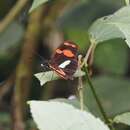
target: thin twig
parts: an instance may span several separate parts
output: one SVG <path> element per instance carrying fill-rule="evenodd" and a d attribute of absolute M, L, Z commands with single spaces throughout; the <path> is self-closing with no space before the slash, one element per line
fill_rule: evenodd
<path fill-rule="evenodd" d="M 82 77 L 79 77 L 78 80 L 79 81 L 78 88 L 79 93 L 80 105 L 80 109 L 83 110 L 84 110 L 84 101 L 83 88 Z M 80 54 L 78 57 L 78 70 L 81 71 L 81 62 L 82 56 Z"/>
<path fill-rule="evenodd" d="M 105 111 L 104 110 L 102 105 L 95 90 L 93 85 L 90 79 L 88 70 L 87 65 L 88 67 L 87 63 L 88 64 L 91 66 L 93 62 L 94 52 L 96 47 L 96 43 L 95 40 L 91 39 L 91 43 L 89 49 L 88 49 L 85 57 L 81 65 L 81 67 L 83 67 L 85 71 L 88 83 L 93 94 L 97 104 L 102 115 L 106 123 L 107 125 L 108 123 L 108 125 L 111 130 L 115 130 L 112 124 L 109 120 Z"/>
<path fill-rule="evenodd" d="M 18 0 L 16 4 L 9 12 L 5 17 L 0 23 L 0 32 L 1 32 L 15 19 L 19 14 L 25 6 L 29 0 Z"/>
<path fill-rule="evenodd" d="M 97 104 L 102 115 L 104 119 L 106 124 L 108 125 L 111 130 L 115 130 L 114 129 L 110 121 L 109 122 L 109 118 L 107 116 L 106 112 L 105 112 L 101 103 L 96 92 L 92 83 L 89 76 L 88 71 L 86 65 L 84 68 L 86 75 L 87 80 L 91 90 L 93 94 Z"/>
<path fill-rule="evenodd" d="M 85 64 L 87 64 L 89 58 L 92 52 L 94 55 L 94 49 L 95 51 L 96 44 L 92 43 L 91 45 L 90 43 L 89 49 L 88 49 L 83 61 L 81 65 L 81 69 Z"/>

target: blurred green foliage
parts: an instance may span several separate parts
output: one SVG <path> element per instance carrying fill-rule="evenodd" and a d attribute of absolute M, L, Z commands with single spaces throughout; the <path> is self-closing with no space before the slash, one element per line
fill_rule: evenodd
<path fill-rule="evenodd" d="M 23 29 L 22 25 L 21 25 L 16 22 L 12 23 L 9 26 L 4 32 L 0 33 L 0 74 L 1 72 L 0 76 L 0 80 L 4 79 L 2 78 L 8 76 L 10 74 L 14 71 L 16 64 L 18 61 L 18 57 L 20 53 L 21 41 L 23 37 L 24 33 L 24 29 Z"/>
<path fill-rule="evenodd" d="M 110 40 L 100 44 L 101 45 L 98 45 L 95 51 L 94 58 L 94 64 L 101 72 L 102 73 L 106 73 L 114 75 L 120 75 L 118 76 L 125 75 L 127 73 L 128 65 L 127 66 L 128 60 L 128 47 L 124 41 L 120 39 L 116 39 L 114 40 Z"/>
<path fill-rule="evenodd" d="M 81 29 L 77 28 L 79 29 L 71 28 L 66 31 L 64 31 L 65 33 L 65 38 L 70 40 L 73 41 L 81 47 L 79 48 L 81 53 L 85 52 L 86 51 L 86 47 L 87 49 L 90 44 L 88 36 L 88 32 L 84 29 Z"/>
<path fill-rule="evenodd" d="M 117 114 L 127 111 L 129 111 L 130 105 L 129 101 L 130 97 L 130 93 L 129 95 L 130 90 L 129 83 L 130 85 L 129 78 L 123 78 L 116 76 L 110 76 L 106 75 L 102 76 L 104 75 L 93 78 L 92 82 L 93 82 L 95 89 L 97 92 L 97 94 L 101 100 L 103 106 L 105 111 L 106 111 L 109 117 L 113 117 L 114 116 Z M 91 90 L 89 88 L 87 83 L 85 83 L 85 103 L 87 107 L 88 105 L 89 110 L 96 115 L 101 116 L 101 115 L 97 107 L 97 105 L 94 98 L 93 97 Z"/>
<path fill-rule="evenodd" d="M 15 0 L 1 0 L 0 3 L 0 19 L 2 19 L 9 11 L 15 3 Z"/>
<path fill-rule="evenodd" d="M 130 111 L 130 105 L 129 101 L 130 97 L 130 92 L 129 69 L 130 71 L 129 63 L 130 65 L 129 58 L 129 54 L 130 52 L 127 45 L 125 44 L 123 40 L 119 39 L 115 39 L 104 42 L 97 46 L 94 56 L 94 66 L 98 72 L 93 79 L 93 83 L 105 110 L 110 117 L 112 117 L 118 114 L 126 111 Z M 124 0 L 111 0 L 107 1 L 103 0 L 82 0 L 82 2 L 71 8 L 64 13 L 61 17 L 57 19 L 56 23 L 60 29 L 64 34 L 65 39 L 71 40 L 75 42 L 79 45 L 80 49 L 80 53 L 85 54 L 89 45 L 88 33 L 88 29 L 91 24 L 98 18 L 112 13 L 124 5 Z M 23 28 L 23 24 L 19 22 L 18 18 L 17 21 L 11 24 L 0 36 L 0 81 L 3 81 L 7 76 L 13 72 L 19 59 L 20 52 L 22 44 L 24 33 L 25 35 L 25 29 Z M 89 110 L 96 115 L 101 116 L 96 104 L 95 100 L 89 88 L 87 82 L 84 83 L 85 89 L 85 103 Z M 38 99 L 45 96 L 41 96 L 43 91 L 44 91 L 41 87 L 38 80 L 34 79 L 33 80 L 29 99 Z M 6 0 L 4 1 L 0 1 L 0 18 L 3 18 L 15 2 L 15 0 Z M 75 92 L 69 92 L 75 90 L 66 88 L 64 93 L 61 89 L 63 82 L 61 82 L 59 86 L 53 89 L 58 89 L 60 86 L 59 93 L 61 92 L 63 98 L 70 94 Z M 0 121 L 0 125 L 2 124 L 2 120 L 6 122 L 9 118 L 9 116 L 6 117 L 2 111 L 0 114 L 1 119 Z M 56 98 L 60 95 L 55 95 L 55 91 L 51 91 Z M 71 89 L 72 84 L 69 84 Z M 46 95 L 52 95 L 47 93 Z M 55 81 L 53 86 L 55 86 Z M 95 74 L 95 70 L 93 73 Z M 44 51 L 46 50 L 41 50 Z"/>

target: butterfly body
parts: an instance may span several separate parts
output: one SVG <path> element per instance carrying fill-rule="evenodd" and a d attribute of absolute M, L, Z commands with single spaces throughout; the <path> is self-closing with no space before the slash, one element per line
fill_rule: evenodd
<path fill-rule="evenodd" d="M 67 80 L 68 79 L 72 80 L 73 79 L 73 75 L 75 72 L 78 66 L 78 60 L 77 55 L 78 47 L 75 43 L 68 41 L 66 41 L 58 47 L 55 52 L 55 54 L 54 54 L 49 62 L 49 67 L 53 70 L 61 77 Z"/>

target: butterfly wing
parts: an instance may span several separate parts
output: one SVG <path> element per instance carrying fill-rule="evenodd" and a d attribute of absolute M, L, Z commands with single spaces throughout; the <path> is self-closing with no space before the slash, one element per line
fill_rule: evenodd
<path fill-rule="evenodd" d="M 52 57 L 49 63 L 50 68 L 51 68 L 58 74 L 63 78 L 66 79 L 71 79 L 71 80 L 73 79 L 73 75 L 75 72 L 78 66 L 77 52 L 77 48 L 76 44 L 66 41 L 68 42 L 64 42 L 59 48 L 57 48 L 55 53 Z"/>

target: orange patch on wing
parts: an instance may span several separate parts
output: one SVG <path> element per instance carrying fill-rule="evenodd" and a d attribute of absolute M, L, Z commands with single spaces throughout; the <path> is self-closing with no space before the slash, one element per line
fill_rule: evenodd
<path fill-rule="evenodd" d="M 62 51 L 60 49 L 56 49 L 56 53 L 61 54 L 62 54 Z"/>
<path fill-rule="evenodd" d="M 74 53 L 73 55 L 72 51 L 65 49 L 67 50 L 63 50 L 63 54 L 68 57 L 74 57 Z"/>
<path fill-rule="evenodd" d="M 72 44 L 68 42 L 64 42 L 64 45 L 74 47 L 72 48 L 76 48 L 76 45 Z"/>

